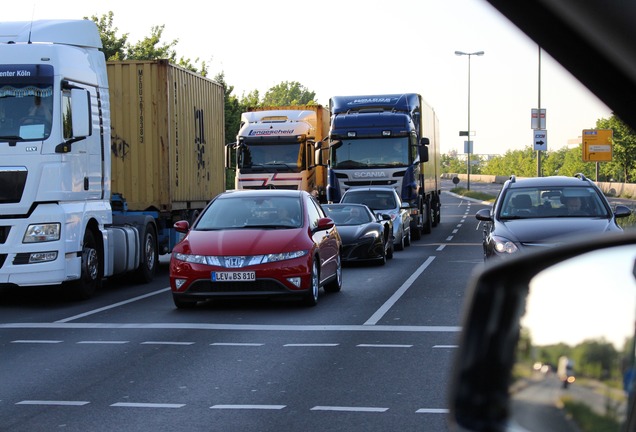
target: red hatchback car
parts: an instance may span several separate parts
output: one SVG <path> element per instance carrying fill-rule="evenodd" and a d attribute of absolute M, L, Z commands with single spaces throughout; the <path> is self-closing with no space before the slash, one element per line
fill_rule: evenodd
<path fill-rule="evenodd" d="M 190 228 L 187 221 L 175 222 L 175 230 L 187 234 L 173 249 L 170 264 L 170 283 L 175 305 L 179 308 L 193 308 L 198 301 L 216 297 L 270 297 L 284 295 L 300 296 L 310 307 L 317 304 L 321 285 L 328 292 L 339 292 L 342 285 L 341 253 L 342 244 L 340 236 L 332 220 L 328 218 L 314 197 L 303 191 L 275 190 L 242 190 L 222 193 L 213 199 Z"/>

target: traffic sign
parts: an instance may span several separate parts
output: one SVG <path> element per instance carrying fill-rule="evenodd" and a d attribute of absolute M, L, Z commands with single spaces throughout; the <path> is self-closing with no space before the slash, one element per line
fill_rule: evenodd
<path fill-rule="evenodd" d="M 531 129 L 546 129 L 546 109 L 536 109 L 532 108 L 531 111 Z"/>
<path fill-rule="evenodd" d="M 613 130 L 609 129 L 588 129 L 582 131 L 582 157 L 584 162 L 602 162 L 611 161 L 613 156 Z"/>
<path fill-rule="evenodd" d="M 470 141 L 464 141 L 464 153 L 468 154 L 473 153 L 473 142 L 472 140 Z"/>
<path fill-rule="evenodd" d="M 534 150 L 537 151 L 543 151 L 547 150 L 547 131 L 544 129 L 537 129 L 533 131 L 534 141 Z"/>

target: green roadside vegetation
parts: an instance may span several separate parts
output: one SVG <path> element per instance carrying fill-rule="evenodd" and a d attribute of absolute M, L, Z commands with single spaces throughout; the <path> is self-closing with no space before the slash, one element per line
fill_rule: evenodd
<path fill-rule="evenodd" d="M 479 200 L 488 202 L 493 203 L 496 197 L 496 196 L 472 190 L 468 190 L 462 187 L 457 187 L 450 190 L 450 192 L 459 195 Z"/>
<path fill-rule="evenodd" d="M 621 430 L 620 426 L 621 424 L 618 419 L 618 413 L 609 411 L 606 415 L 600 415 L 592 410 L 588 405 L 574 400 L 568 396 L 561 399 L 565 411 L 572 419 L 582 432 L 605 431 L 617 431 Z"/>

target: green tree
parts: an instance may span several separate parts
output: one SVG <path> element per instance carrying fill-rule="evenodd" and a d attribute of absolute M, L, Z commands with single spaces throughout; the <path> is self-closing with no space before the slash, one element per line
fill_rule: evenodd
<path fill-rule="evenodd" d="M 440 159 L 441 169 L 442 173 L 461 174 L 466 173 L 466 165 L 465 161 L 459 160 L 457 150 L 453 150 L 447 154 L 442 154 Z"/>
<path fill-rule="evenodd" d="M 513 174 L 520 177 L 532 177 L 536 176 L 536 152 L 529 146 L 522 150 L 509 150 L 502 156 L 495 157 L 491 159 L 482 167 L 482 174 L 509 176 Z"/>
<path fill-rule="evenodd" d="M 240 101 L 241 106 L 248 108 L 255 108 L 261 106 L 259 91 L 258 90 L 254 90 L 246 95 L 244 93 Z"/>
<path fill-rule="evenodd" d="M 128 33 L 125 33 L 121 36 L 117 36 L 118 28 L 114 26 L 113 21 L 114 15 L 112 11 L 110 11 L 98 18 L 95 14 L 89 18 L 95 22 L 98 28 L 103 46 L 102 50 L 107 61 L 116 60 L 122 60 L 126 58 L 126 51 L 125 49 L 128 43 Z M 88 17 L 84 17 L 84 19 L 89 19 Z"/>
<path fill-rule="evenodd" d="M 294 81 L 291 82 L 285 81 L 269 89 L 263 98 L 262 105 L 267 106 L 307 105 L 311 105 L 316 104 L 315 99 L 315 92 L 311 92 L 304 86 L 298 82 Z"/>
<path fill-rule="evenodd" d="M 609 119 L 601 119 L 597 120 L 596 127 L 599 129 L 612 129 L 613 133 L 613 161 L 607 164 L 614 167 L 616 171 L 615 176 L 622 181 L 629 183 L 636 174 L 636 133 L 616 116 L 612 115 Z"/>
<path fill-rule="evenodd" d="M 98 28 L 102 42 L 104 55 L 107 61 L 128 60 L 147 60 L 166 59 L 171 62 L 203 76 L 207 76 L 207 65 L 203 61 L 199 69 L 195 64 L 199 62 L 198 58 L 192 61 L 188 58 L 181 57 L 177 61 L 177 54 L 175 48 L 178 43 L 177 39 L 167 43 L 162 43 L 161 39 L 166 25 L 152 26 L 150 35 L 135 43 L 131 44 L 128 39 L 129 34 L 125 33 L 121 36 L 117 36 L 118 28 L 114 26 L 114 13 L 110 11 L 100 17 L 94 15 L 89 18 L 95 22 Z"/>
<path fill-rule="evenodd" d="M 225 113 L 225 138 L 224 142 L 227 143 L 235 141 L 236 136 L 240 126 L 241 114 L 244 110 L 244 108 L 236 97 L 232 95 L 235 86 L 228 85 L 225 79 L 224 72 L 219 72 L 213 79 L 224 87 L 225 105 L 224 111 Z"/>
<path fill-rule="evenodd" d="M 559 175 L 570 176 L 574 176 L 575 174 L 582 173 L 587 177 L 592 179 L 595 178 L 595 164 L 583 162 L 582 153 L 582 146 L 581 145 L 570 149 L 565 153 L 561 167 L 559 170 Z"/>

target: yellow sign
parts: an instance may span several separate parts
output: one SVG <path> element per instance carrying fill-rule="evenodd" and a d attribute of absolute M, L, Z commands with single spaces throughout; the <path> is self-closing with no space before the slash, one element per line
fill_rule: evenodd
<path fill-rule="evenodd" d="M 612 160 L 613 152 L 613 130 L 609 129 L 588 129 L 582 131 L 582 154 L 584 162 L 606 162 Z"/>

